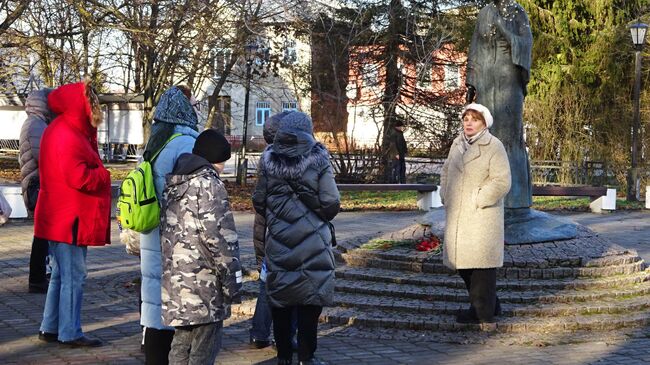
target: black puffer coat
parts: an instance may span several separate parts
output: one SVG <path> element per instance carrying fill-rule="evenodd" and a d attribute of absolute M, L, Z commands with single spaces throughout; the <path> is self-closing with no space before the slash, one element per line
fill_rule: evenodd
<path fill-rule="evenodd" d="M 265 216 L 267 228 L 265 250 L 268 272 L 266 285 L 271 307 L 284 307 L 296 305 L 329 306 L 333 301 L 335 263 L 331 245 L 331 233 L 327 222 L 335 217 L 340 207 L 340 197 L 329 161 L 329 153 L 323 145 L 315 141 L 310 134 L 295 130 L 280 130 L 277 134 L 273 145 L 265 151 L 261 159 L 259 180 L 253 196 L 253 203 L 256 211 Z"/>

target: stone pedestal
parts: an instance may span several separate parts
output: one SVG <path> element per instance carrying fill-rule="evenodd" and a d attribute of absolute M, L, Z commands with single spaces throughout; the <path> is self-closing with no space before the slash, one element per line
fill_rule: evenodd
<path fill-rule="evenodd" d="M 529 244 L 572 239 L 577 236 L 577 225 L 570 220 L 532 209 L 526 208 L 521 209 L 505 209 L 505 243 L 508 245 Z"/>

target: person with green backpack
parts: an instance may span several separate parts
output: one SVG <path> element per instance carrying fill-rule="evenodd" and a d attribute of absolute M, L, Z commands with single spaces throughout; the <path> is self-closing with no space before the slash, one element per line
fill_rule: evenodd
<path fill-rule="evenodd" d="M 179 156 L 185 153 L 191 153 L 198 133 L 197 128 L 197 116 L 190 101 L 191 95 L 189 89 L 183 86 L 172 86 L 161 97 L 155 109 L 151 134 L 144 152 L 144 160 L 150 162 L 154 188 L 158 204 L 160 204 L 165 185 L 165 179 L 167 174 L 171 173 Z M 152 230 L 140 235 L 140 249 L 142 281 L 141 286 L 141 324 L 144 328 L 144 348 L 146 364 L 167 364 L 169 351 L 174 334 L 174 328 L 166 326 L 162 323 L 161 308 L 161 278 L 162 274 L 161 259 L 161 239 L 159 227 L 155 226 Z"/>

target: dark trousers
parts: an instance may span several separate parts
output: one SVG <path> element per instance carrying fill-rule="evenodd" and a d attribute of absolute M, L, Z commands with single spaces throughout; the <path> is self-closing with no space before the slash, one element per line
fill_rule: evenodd
<path fill-rule="evenodd" d="M 278 358 L 284 360 L 288 360 L 292 359 L 291 333 L 291 321 L 292 313 L 295 309 L 297 313 L 298 335 L 298 355 L 299 361 L 305 361 L 309 360 L 313 357 L 317 347 L 317 335 L 318 319 L 323 309 L 321 306 L 303 305 L 280 308 L 272 308 L 272 312 L 274 332 L 274 336 L 277 348 Z"/>
<path fill-rule="evenodd" d="M 223 321 L 197 325 L 176 327 L 169 355 L 169 363 L 176 365 L 213 365 L 220 349 L 223 335 Z"/>
<path fill-rule="evenodd" d="M 404 156 L 399 158 L 400 159 L 395 159 L 391 162 L 392 166 L 391 177 L 391 183 L 397 183 L 402 184 L 406 183 L 406 165 Z"/>
<path fill-rule="evenodd" d="M 174 334 L 174 330 L 160 330 L 152 328 L 146 328 L 145 331 L 144 341 L 145 359 L 145 364 L 150 365 L 168 365 L 168 358 Z"/>
<path fill-rule="evenodd" d="M 31 249 L 29 269 L 29 284 L 41 284 L 46 283 L 46 259 L 48 255 L 48 241 L 34 236 Z"/>
<path fill-rule="evenodd" d="M 475 314 L 480 321 L 493 321 L 497 302 L 496 289 L 496 268 L 490 268 L 488 269 L 464 269 L 458 270 L 459 274 L 464 281 L 469 294 L 471 306 Z"/>

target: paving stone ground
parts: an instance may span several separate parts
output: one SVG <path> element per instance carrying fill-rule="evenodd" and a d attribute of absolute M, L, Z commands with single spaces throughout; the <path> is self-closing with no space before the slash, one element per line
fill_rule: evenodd
<path fill-rule="evenodd" d="M 100 248 L 90 248 L 88 254 L 88 276 L 84 299 L 82 324 L 85 332 L 104 341 L 104 347 L 92 349 L 69 349 L 57 344 L 42 343 L 36 337 L 41 318 L 45 295 L 27 293 L 28 262 L 33 227 L 30 221 L 14 221 L 0 228 L 0 364 L 140 364 L 145 360 L 140 350 L 140 327 L 138 323 L 138 296 L 132 281 L 139 276 L 139 262 L 137 258 L 127 255 L 115 231 L 112 245 Z M 403 340 L 381 340 L 381 333 L 374 336 L 351 336 L 349 329 L 324 326 L 319 335 L 318 357 L 332 364 L 491 364 L 500 363 L 525 364 L 650 364 L 650 332 L 638 329 L 633 336 L 620 336 L 605 340 L 596 335 L 593 340 L 572 345 L 570 336 L 559 341 L 567 344 L 543 347 L 512 345 L 488 335 L 482 344 L 449 343 L 438 338 L 424 338 Z M 569 217 L 625 247 L 636 249 L 645 260 L 650 259 L 650 212 L 617 212 L 608 215 L 572 214 Z M 336 219 L 337 235 L 340 241 L 360 239 L 399 229 L 413 223 L 422 214 L 417 212 L 356 212 L 342 214 Z M 249 319 L 227 321 L 223 347 L 216 364 L 274 364 L 275 352 L 271 349 L 258 350 L 248 348 Z M 251 266 L 254 260 L 251 241 L 253 216 L 248 213 L 236 213 L 236 220 L 241 239 L 243 262 Z"/>

